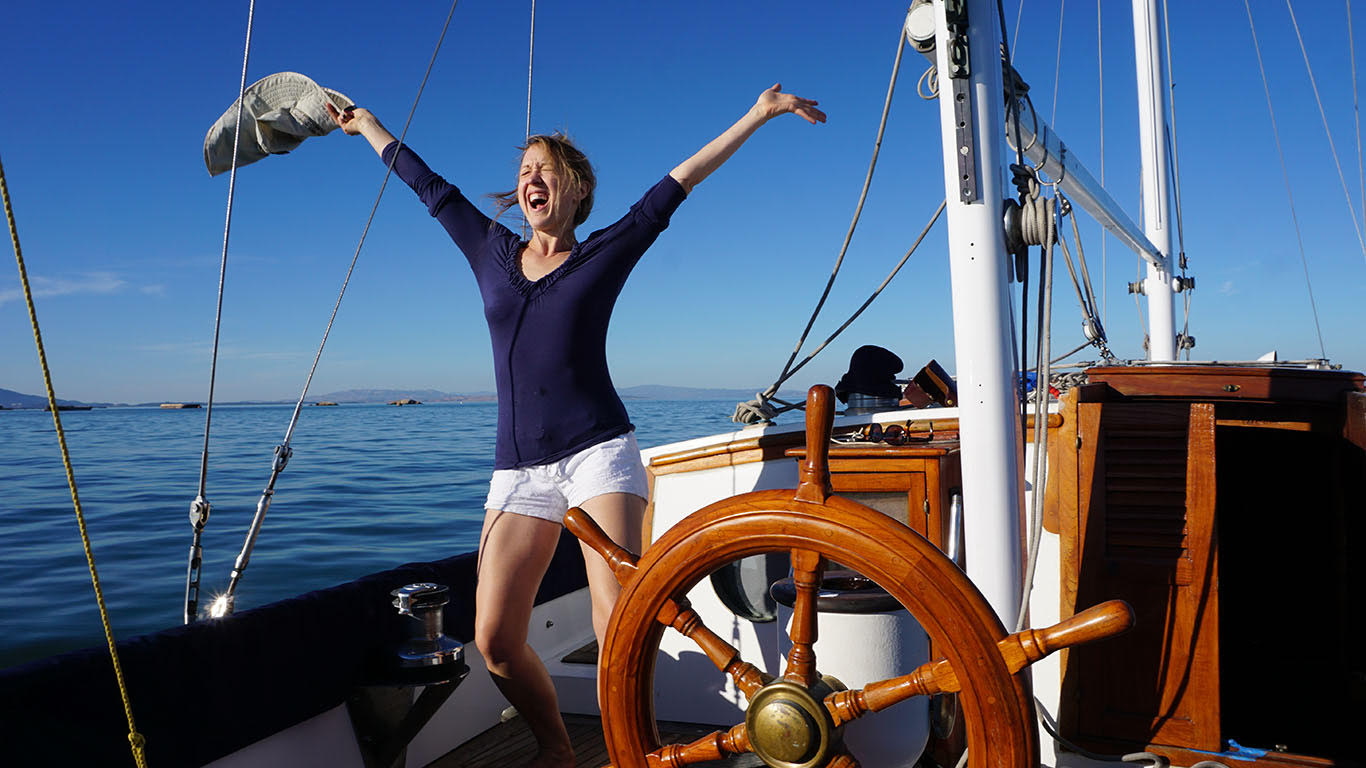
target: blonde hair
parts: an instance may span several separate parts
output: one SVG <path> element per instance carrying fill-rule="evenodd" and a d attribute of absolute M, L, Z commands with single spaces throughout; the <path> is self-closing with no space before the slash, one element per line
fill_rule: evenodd
<path fill-rule="evenodd" d="M 570 182 L 579 186 L 584 195 L 575 211 L 573 223 L 576 227 L 586 221 L 593 207 L 596 176 L 586 155 L 563 133 L 558 131 L 549 135 L 531 135 L 524 146 L 518 147 L 522 155 L 533 146 L 541 146 L 547 151 L 557 171 L 567 176 Z M 518 189 L 489 195 L 495 200 L 496 218 L 518 204 L 517 194 Z"/>

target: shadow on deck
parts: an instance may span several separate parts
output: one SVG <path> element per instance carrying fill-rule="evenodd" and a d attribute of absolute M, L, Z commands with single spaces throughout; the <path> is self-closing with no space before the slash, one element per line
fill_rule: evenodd
<path fill-rule="evenodd" d="M 427 768 L 513 768 L 529 761 L 536 754 L 536 745 L 530 731 L 519 716 L 489 729 L 455 750 L 431 763 Z M 574 747 L 577 768 L 599 768 L 610 764 L 599 717 L 586 715 L 563 715 Z M 687 743 L 719 729 L 713 726 L 660 722 L 660 739 L 665 743 Z M 726 760 L 696 764 L 700 768 L 744 768 L 763 765 L 755 755 L 743 755 Z"/>

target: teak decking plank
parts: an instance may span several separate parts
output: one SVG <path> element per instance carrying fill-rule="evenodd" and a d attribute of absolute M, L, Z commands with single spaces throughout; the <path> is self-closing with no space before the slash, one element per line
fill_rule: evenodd
<path fill-rule="evenodd" d="M 529 761 L 536 753 L 536 743 L 525 723 L 519 716 L 492 727 L 454 750 L 429 764 L 427 768 L 491 768 L 504 766 L 515 767 Z M 599 768 L 609 763 L 600 718 L 588 715 L 563 715 L 574 748 L 577 768 Z M 667 744 L 689 742 L 719 729 L 712 726 L 665 722 L 659 722 L 661 741 Z M 699 768 L 748 765 L 747 755 L 732 760 L 699 764 Z"/>

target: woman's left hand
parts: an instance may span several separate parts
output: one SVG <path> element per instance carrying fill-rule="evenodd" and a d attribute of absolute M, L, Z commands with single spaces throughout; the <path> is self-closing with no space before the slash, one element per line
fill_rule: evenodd
<path fill-rule="evenodd" d="M 781 93 L 781 84 L 778 83 L 761 93 L 753 108 L 764 121 L 786 113 L 794 113 L 813 124 L 826 122 L 826 116 L 824 112 L 816 108 L 818 101 L 799 97 L 790 93 Z"/>
<path fill-rule="evenodd" d="M 761 126 L 774 117 L 787 113 L 794 113 L 813 124 L 826 122 L 826 114 L 815 107 L 818 102 L 781 92 L 781 84 L 776 84 L 761 93 L 757 101 L 743 117 L 728 129 L 670 172 L 670 176 L 680 183 L 685 193 L 690 193 L 692 189 L 720 166 Z"/>

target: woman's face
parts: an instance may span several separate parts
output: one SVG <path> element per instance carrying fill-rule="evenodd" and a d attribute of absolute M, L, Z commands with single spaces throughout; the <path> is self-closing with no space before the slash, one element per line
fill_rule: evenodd
<path fill-rule="evenodd" d="M 579 185 L 575 183 L 557 167 L 552 156 L 542 144 L 533 144 L 524 152 L 519 173 L 517 200 L 529 225 L 534 230 L 561 235 L 572 231 L 575 212 L 583 197 Z"/>

